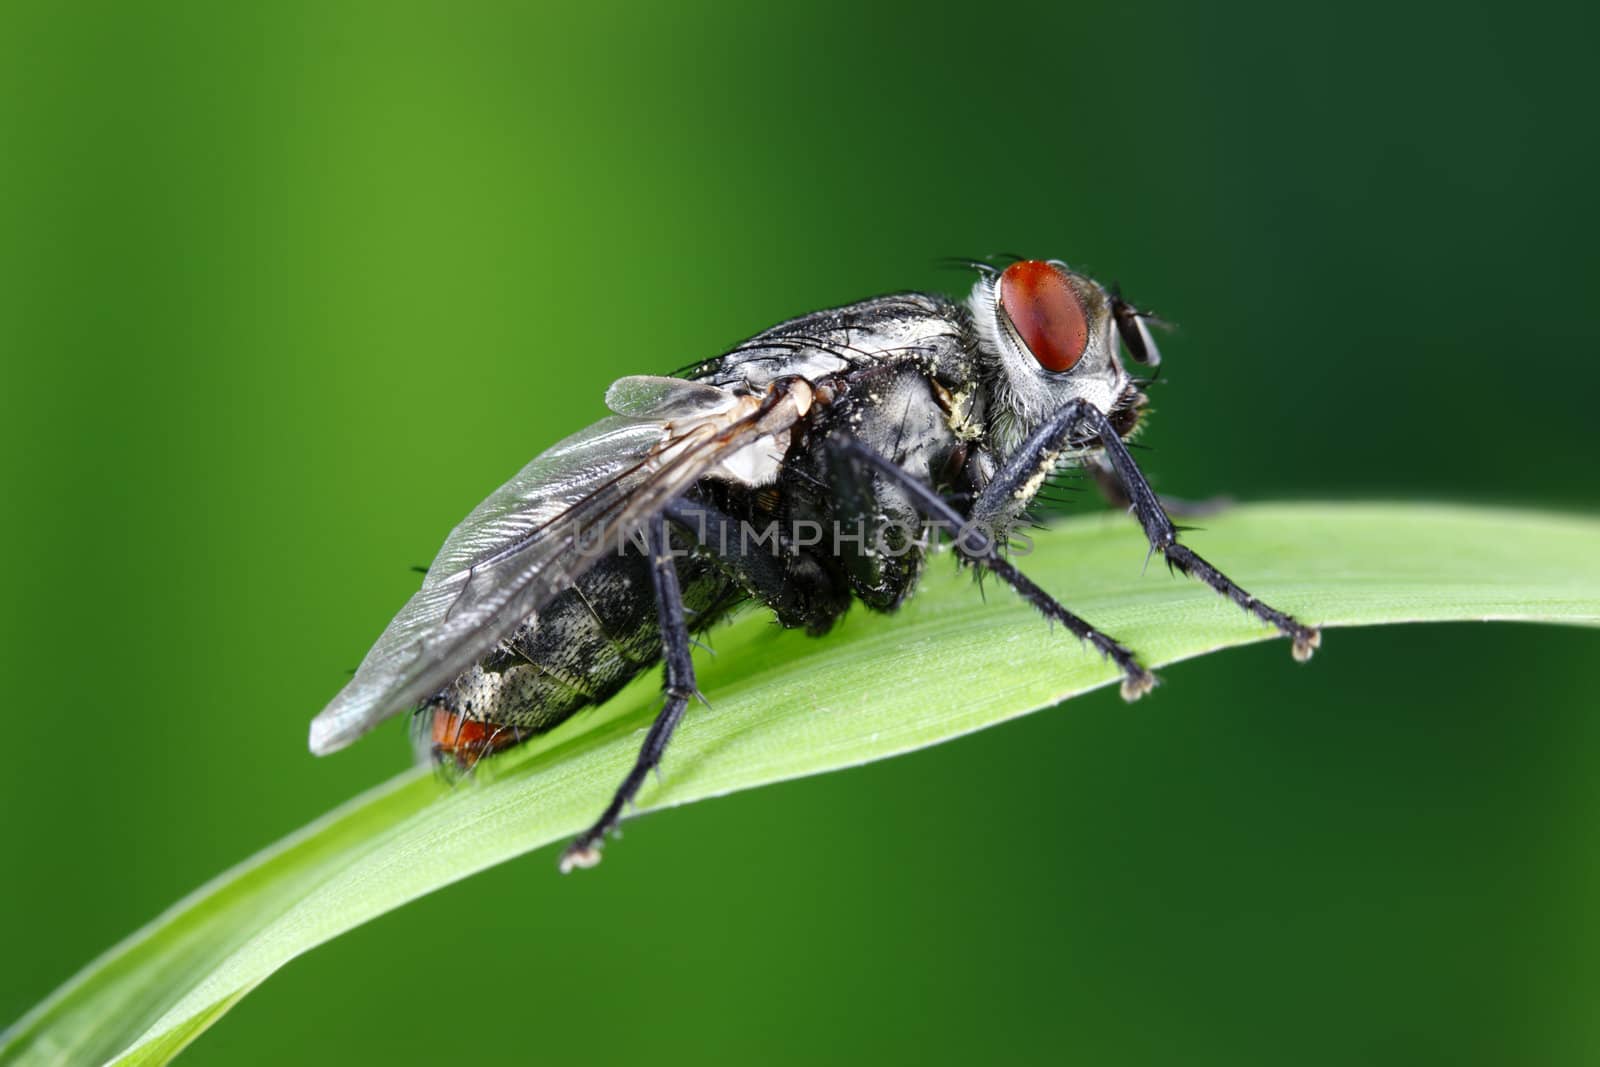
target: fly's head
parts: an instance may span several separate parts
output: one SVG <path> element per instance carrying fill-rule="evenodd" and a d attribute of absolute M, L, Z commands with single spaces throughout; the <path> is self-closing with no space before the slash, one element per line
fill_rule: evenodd
<path fill-rule="evenodd" d="M 1019 260 L 1002 269 L 985 268 L 967 301 L 986 361 L 985 378 L 991 432 L 1000 451 L 1007 454 L 1050 415 L 1075 399 L 1088 401 L 1107 414 L 1124 437 L 1136 423 L 1145 395 L 1122 363 L 1118 341 L 1134 360 L 1154 366 L 1160 357 L 1141 314 L 1117 294 L 1059 261 Z"/>

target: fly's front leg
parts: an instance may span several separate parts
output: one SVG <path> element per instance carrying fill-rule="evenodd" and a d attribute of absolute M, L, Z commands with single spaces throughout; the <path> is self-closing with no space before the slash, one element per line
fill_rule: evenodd
<path fill-rule="evenodd" d="M 652 769 L 656 768 L 692 697 L 697 695 L 691 652 L 691 643 L 664 514 L 656 516 L 645 526 L 664 660 L 664 705 L 650 728 L 634 764 L 600 818 L 564 851 L 559 864 L 562 872 L 595 866 L 601 859 L 600 847 L 606 834 L 616 828 L 626 806 L 632 802 Z"/>
<path fill-rule="evenodd" d="M 855 438 L 846 438 L 830 443 L 840 453 L 874 468 L 904 491 L 917 509 L 925 518 L 947 526 L 953 531 L 956 550 L 968 560 L 987 569 L 1009 585 L 1045 616 L 1060 623 L 1076 636 L 1090 644 L 1119 667 L 1123 674 L 1121 693 L 1125 700 L 1135 701 L 1155 685 L 1155 677 L 1139 663 L 1131 651 L 1058 603 L 1005 559 L 985 529 L 966 520 L 941 496 L 911 474 Z"/>
<path fill-rule="evenodd" d="M 1178 541 L 1176 528 L 1125 445 L 1103 412 L 1087 401 L 1074 400 L 1054 415 L 1028 438 L 986 488 L 974 509 L 974 522 L 990 521 L 1011 511 L 1015 502 L 1026 496 L 1026 487 L 1047 473 L 1067 450 L 1097 441 L 1153 549 L 1162 552 L 1170 566 L 1200 580 L 1291 639 L 1295 660 L 1307 661 L 1321 642 L 1320 630 L 1308 626 L 1254 597 L 1199 555 Z"/>

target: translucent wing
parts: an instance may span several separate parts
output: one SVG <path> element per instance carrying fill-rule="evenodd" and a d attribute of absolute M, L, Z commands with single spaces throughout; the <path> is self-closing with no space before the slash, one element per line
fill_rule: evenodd
<path fill-rule="evenodd" d="M 757 455 L 777 455 L 776 435 L 785 433 L 809 407 L 810 391 L 802 385 L 770 390 L 764 400 L 684 382 L 683 393 L 631 406 L 634 411 L 670 411 L 675 418 L 616 416 L 601 421 L 544 452 L 476 508 L 448 537 L 418 590 L 387 627 L 347 685 L 311 724 L 310 748 L 319 755 L 342 748 L 385 719 L 418 706 L 540 610 L 607 552 L 615 551 L 647 520 L 701 477 Z"/>
<path fill-rule="evenodd" d="M 732 399 L 732 395 L 720 387 L 678 378 L 640 375 L 625 377 L 613 383 L 606 393 L 606 406 L 618 415 L 655 419 L 693 418 L 726 408 Z"/>

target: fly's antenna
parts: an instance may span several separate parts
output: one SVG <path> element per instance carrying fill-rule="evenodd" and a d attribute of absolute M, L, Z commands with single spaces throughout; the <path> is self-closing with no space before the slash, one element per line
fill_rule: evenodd
<path fill-rule="evenodd" d="M 994 276 L 1000 272 L 995 266 L 983 260 L 969 257 L 940 257 L 934 261 L 935 266 L 944 269 L 958 269 L 975 271 L 989 277 Z"/>
<path fill-rule="evenodd" d="M 975 257 L 961 256 L 941 257 L 935 260 L 935 265 L 943 268 L 973 270 L 992 278 L 999 274 L 1005 266 L 1022 260 L 1026 258 L 1016 253 L 993 253 L 988 255 Z"/>
<path fill-rule="evenodd" d="M 1164 372 L 1161 365 L 1157 364 L 1153 369 L 1149 377 L 1132 379 L 1135 385 L 1144 390 L 1156 384 L 1164 384 L 1163 377 Z"/>

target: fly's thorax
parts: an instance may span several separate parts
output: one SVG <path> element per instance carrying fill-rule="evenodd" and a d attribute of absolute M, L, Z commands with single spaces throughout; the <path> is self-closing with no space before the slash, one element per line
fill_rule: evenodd
<path fill-rule="evenodd" d="M 1019 261 L 1000 271 L 983 272 L 967 300 L 982 362 L 988 429 L 996 450 L 1006 455 L 1052 414 L 1074 400 L 1084 400 L 1111 416 L 1129 395 L 1132 381 L 1120 358 L 1114 297 L 1098 283 L 1056 261 Z"/>
<path fill-rule="evenodd" d="M 838 574 L 851 594 L 870 608 L 887 611 L 898 605 L 914 586 L 935 533 L 904 488 L 864 466 L 834 445 L 836 440 L 859 442 L 878 454 L 891 457 L 909 476 L 944 491 L 959 471 L 970 444 L 952 429 L 951 391 L 913 358 L 881 362 L 834 379 L 826 390 L 829 400 L 811 416 L 805 447 L 789 454 L 790 473 L 783 484 L 791 515 L 821 534 L 807 550 L 826 570 Z"/>
<path fill-rule="evenodd" d="M 810 313 L 774 326 L 737 345 L 727 353 L 690 369 L 689 376 L 694 380 L 758 396 L 780 377 L 800 376 L 814 383 L 884 363 L 916 358 L 929 373 L 949 382 L 962 383 L 976 379 L 977 369 L 964 308 L 944 297 L 921 293 L 904 293 L 874 298 L 846 306 Z"/>

